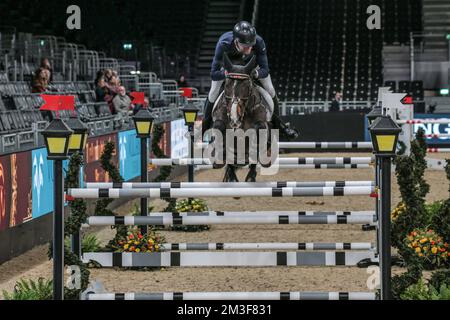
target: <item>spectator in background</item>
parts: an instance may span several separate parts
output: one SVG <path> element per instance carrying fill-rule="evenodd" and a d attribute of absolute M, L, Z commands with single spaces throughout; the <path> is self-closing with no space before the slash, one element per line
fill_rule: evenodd
<path fill-rule="evenodd" d="M 96 98 L 96 102 L 105 102 L 105 97 L 108 92 L 108 89 L 106 88 L 106 84 L 103 76 L 102 76 L 98 78 L 97 77 L 95 84 L 95 90 Z"/>
<path fill-rule="evenodd" d="M 103 73 L 105 80 L 108 83 L 111 79 L 113 74 L 113 70 L 111 69 L 105 69 Z"/>
<path fill-rule="evenodd" d="M 47 91 L 49 86 L 49 82 L 48 84 L 50 74 L 49 71 L 43 68 L 39 68 L 35 73 L 33 77 L 32 86 L 32 93 L 42 93 Z"/>
<path fill-rule="evenodd" d="M 337 91 L 334 99 L 331 103 L 331 105 L 329 109 L 329 112 L 339 112 L 341 108 L 340 109 L 342 98 L 342 93 L 339 91 Z"/>
<path fill-rule="evenodd" d="M 53 70 L 52 70 L 50 62 L 48 58 L 45 57 L 41 59 L 40 68 L 42 68 L 48 70 L 49 74 L 49 79 L 48 83 L 52 83 L 53 81 Z"/>
<path fill-rule="evenodd" d="M 131 101 L 130 96 L 126 95 L 126 91 L 124 87 L 119 85 L 118 89 L 118 93 L 114 98 L 112 101 L 114 108 L 116 114 L 121 114 L 123 118 L 127 118 L 129 110 L 131 105 Z"/>
<path fill-rule="evenodd" d="M 189 87 L 189 86 L 186 80 L 184 75 L 181 75 L 178 81 L 178 87 L 183 88 L 185 88 Z"/>
<path fill-rule="evenodd" d="M 437 105 L 438 104 L 434 101 L 431 103 L 430 104 L 428 110 L 428 112 L 429 114 L 433 114 L 435 112 Z"/>

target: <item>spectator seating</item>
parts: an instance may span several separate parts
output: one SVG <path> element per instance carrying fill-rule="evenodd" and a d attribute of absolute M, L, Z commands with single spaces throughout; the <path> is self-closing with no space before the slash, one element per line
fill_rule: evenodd
<path fill-rule="evenodd" d="M 323 101 L 332 99 L 338 90 L 343 91 L 343 101 L 359 101 L 376 100 L 378 87 L 383 84 L 382 73 L 382 48 L 384 43 L 408 43 L 410 31 L 421 30 L 421 0 L 363 0 L 359 1 L 349 0 L 334 1 L 322 0 L 305 0 L 301 1 L 289 0 L 274 2 L 270 0 L 260 0 L 256 29 L 265 40 L 267 45 L 271 72 L 276 90 L 281 100 Z M 368 17 L 366 10 L 371 5 L 378 5 L 382 8 L 383 26 L 382 30 L 368 30 L 365 22 Z"/>

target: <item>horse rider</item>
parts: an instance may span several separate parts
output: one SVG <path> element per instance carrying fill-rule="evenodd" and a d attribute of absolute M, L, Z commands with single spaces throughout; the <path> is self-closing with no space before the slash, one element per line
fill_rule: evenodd
<path fill-rule="evenodd" d="M 279 102 L 269 73 L 269 69 L 266 46 L 264 40 L 256 33 L 256 29 L 248 22 L 242 21 L 235 25 L 233 31 L 225 32 L 219 39 L 217 44 L 214 58 L 212 64 L 211 76 L 212 80 L 211 88 L 205 104 L 205 112 L 202 127 L 203 134 L 211 127 L 212 121 L 212 112 L 215 101 L 219 97 L 223 83 L 226 77 L 226 72 L 223 67 L 223 56 L 226 52 L 231 59 L 238 59 L 247 60 L 252 54 L 256 55 L 256 60 L 258 67 L 252 71 L 251 76 L 254 80 L 258 80 L 262 86 L 269 94 L 273 101 L 274 109 L 271 121 L 273 129 L 279 129 L 281 135 L 288 139 L 294 139 L 298 137 L 298 132 L 284 124 L 279 116 Z"/>

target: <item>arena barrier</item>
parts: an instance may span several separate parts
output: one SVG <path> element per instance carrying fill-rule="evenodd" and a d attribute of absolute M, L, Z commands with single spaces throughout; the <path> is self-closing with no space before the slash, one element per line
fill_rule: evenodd
<path fill-rule="evenodd" d="M 173 198 L 213 197 L 296 197 L 329 196 L 370 195 L 375 191 L 375 187 L 371 186 L 356 186 L 354 187 L 321 187 L 299 188 L 295 187 L 273 188 L 223 188 L 219 189 L 211 188 L 188 188 L 184 189 L 172 188 L 132 189 L 115 189 L 111 188 L 107 189 L 85 189 L 75 188 L 67 190 L 67 196 L 74 198 L 81 198 L 90 199 L 109 198 L 113 199 L 120 198 L 158 198 L 162 199 Z"/>
<path fill-rule="evenodd" d="M 295 187 L 334 187 L 357 186 L 374 186 L 374 181 L 317 181 L 307 182 L 285 181 L 281 181 L 277 182 L 155 182 L 141 183 L 137 182 L 121 183 L 85 183 L 86 188 L 111 189 L 109 188 L 122 189 L 161 188 L 222 188 L 226 187 L 231 188 L 256 188 L 267 187 L 272 188 Z"/>
<path fill-rule="evenodd" d="M 321 165 L 326 164 L 324 165 L 363 164 L 370 164 L 374 162 L 374 157 L 344 157 L 324 158 L 308 157 L 304 158 L 300 157 L 290 157 L 286 158 L 277 158 L 273 164 L 274 165 Z M 149 163 L 156 166 L 191 165 L 212 165 L 211 160 L 207 158 L 186 158 L 182 159 L 150 159 Z"/>
<path fill-rule="evenodd" d="M 183 292 L 172 293 L 88 293 L 86 295 L 86 300 L 376 300 L 376 294 L 367 292 Z"/>

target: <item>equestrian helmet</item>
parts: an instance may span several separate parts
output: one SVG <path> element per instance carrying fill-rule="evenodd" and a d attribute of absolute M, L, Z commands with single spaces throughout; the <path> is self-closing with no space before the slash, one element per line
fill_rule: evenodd
<path fill-rule="evenodd" d="M 242 22 L 237 23 L 234 28 L 233 31 L 234 39 L 236 39 L 240 45 L 247 47 L 255 46 L 256 42 L 256 30 L 249 22 L 245 21 L 240 21 Z"/>

